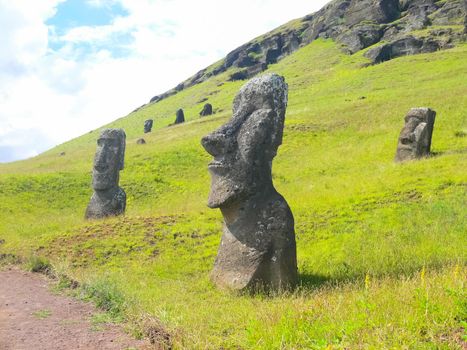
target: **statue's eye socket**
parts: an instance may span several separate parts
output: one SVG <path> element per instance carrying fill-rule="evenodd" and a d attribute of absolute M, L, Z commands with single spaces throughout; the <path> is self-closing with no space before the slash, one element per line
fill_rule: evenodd
<path fill-rule="evenodd" d="M 404 144 L 410 144 L 412 140 L 410 136 L 406 136 L 401 138 L 401 143 Z"/>
<path fill-rule="evenodd" d="M 107 146 L 108 147 L 119 147 L 119 143 L 118 140 L 114 139 L 104 138 L 100 138 L 102 139 L 98 139 L 97 142 L 98 146 L 103 147 Z"/>
<path fill-rule="evenodd" d="M 119 145 L 118 141 L 116 139 L 113 139 L 109 140 L 109 146 L 114 147 L 118 147 Z"/>

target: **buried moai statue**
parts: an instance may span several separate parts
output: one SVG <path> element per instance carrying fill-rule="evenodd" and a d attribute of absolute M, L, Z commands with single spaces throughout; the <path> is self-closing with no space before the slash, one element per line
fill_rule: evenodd
<path fill-rule="evenodd" d="M 186 122 L 185 121 L 185 119 L 183 109 L 178 109 L 176 113 L 176 118 L 174 124 L 178 124 Z"/>
<path fill-rule="evenodd" d="M 286 201 L 274 188 L 272 180 L 272 161 L 282 140 L 285 114 L 287 103 L 287 85 L 282 77 L 275 74 L 268 74 L 253 79 L 243 86 L 235 98 L 233 105 L 233 116 L 227 123 L 202 139 L 202 144 L 206 151 L 215 158 L 208 166 L 211 177 L 211 186 L 208 202 L 209 208 L 220 208 L 224 219 L 223 234 L 211 277 L 214 283 L 219 287 L 237 291 L 262 289 L 269 290 L 278 290 L 295 286 L 298 278 L 293 214 Z"/>
<path fill-rule="evenodd" d="M 213 114 L 213 108 L 211 104 L 210 103 L 206 103 L 203 108 L 199 114 L 201 117 L 205 116 L 209 116 Z"/>
<path fill-rule="evenodd" d="M 401 132 L 399 137 L 395 161 L 398 162 L 422 158 L 430 155 L 431 144 L 432 136 L 436 114 L 436 112 L 428 108 L 412 108 L 405 118 L 405 125 Z"/>
<path fill-rule="evenodd" d="M 96 219 L 111 216 L 116 216 L 124 213 L 126 205 L 126 195 L 123 189 L 118 186 L 119 180 L 119 171 L 123 169 L 124 164 L 125 142 L 126 136 L 123 129 L 105 129 L 100 136 L 97 142 L 97 148 L 94 160 L 92 184 L 94 191 L 85 213 L 85 218 L 90 219 Z"/>
<path fill-rule="evenodd" d="M 153 120 L 151 119 L 149 119 L 144 122 L 144 133 L 148 133 L 151 132 L 153 125 Z"/>

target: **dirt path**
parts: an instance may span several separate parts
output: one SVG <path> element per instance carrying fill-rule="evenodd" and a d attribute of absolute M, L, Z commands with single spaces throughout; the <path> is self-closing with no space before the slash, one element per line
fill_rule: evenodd
<path fill-rule="evenodd" d="M 114 325 L 104 325 L 104 329 L 94 330 L 89 318 L 98 311 L 90 304 L 81 302 L 69 297 L 52 294 L 49 290 L 47 279 L 42 275 L 24 272 L 12 267 L 12 269 L 0 270 L 0 350 L 73 350 L 78 349 L 95 350 L 149 349 L 147 343 L 133 339 L 122 331 L 122 329 Z"/>

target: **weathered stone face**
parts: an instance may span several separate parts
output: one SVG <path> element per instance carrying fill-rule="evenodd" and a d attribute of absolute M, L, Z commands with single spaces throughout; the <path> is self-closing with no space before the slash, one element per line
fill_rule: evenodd
<path fill-rule="evenodd" d="M 212 133 L 203 138 L 202 143 L 207 152 L 213 156 L 214 160 L 209 166 L 209 171 L 212 177 L 212 182 L 208 205 L 214 209 L 240 198 L 245 198 L 254 193 L 266 182 L 271 181 L 271 163 L 281 142 L 287 99 L 287 87 L 282 78 L 276 75 L 266 75 L 261 77 L 253 79 L 241 89 L 234 100 L 233 113 L 231 120 Z"/>
<path fill-rule="evenodd" d="M 432 134 L 436 115 L 436 112 L 428 108 L 412 108 L 405 118 L 405 125 L 400 134 L 398 144 L 395 160 L 398 162 L 409 160 L 417 159 L 428 156 L 430 154 Z"/>
<path fill-rule="evenodd" d="M 93 188 L 96 190 L 106 190 L 118 185 L 119 171 L 123 169 L 124 162 L 125 142 L 125 134 L 123 130 L 119 129 L 106 129 L 101 134 L 97 142 L 97 149 L 95 154 L 93 172 Z"/>
<path fill-rule="evenodd" d="M 125 141 L 126 136 L 122 129 L 107 129 L 102 132 L 97 142 L 97 148 L 94 160 L 92 185 L 95 191 L 93 195 L 86 211 L 86 218 L 100 218 L 123 213 L 126 203 L 126 196 L 124 190 L 118 187 L 119 175 L 119 171 L 123 169 L 124 163 Z"/>
<path fill-rule="evenodd" d="M 148 133 L 151 132 L 153 125 L 153 120 L 151 119 L 149 119 L 144 122 L 144 133 Z"/>
<path fill-rule="evenodd" d="M 281 76 L 270 74 L 255 78 L 241 88 L 234 101 L 232 119 L 212 133 L 202 138 L 202 146 L 215 158 L 208 166 L 212 181 L 208 202 L 208 207 L 221 209 L 225 222 L 222 240 L 212 274 L 213 281 L 220 287 L 237 290 L 261 288 L 276 289 L 289 287 L 295 284 L 297 279 L 296 251 L 293 216 L 286 202 L 273 186 L 271 171 L 272 161 L 282 140 L 287 97 L 287 86 Z"/>

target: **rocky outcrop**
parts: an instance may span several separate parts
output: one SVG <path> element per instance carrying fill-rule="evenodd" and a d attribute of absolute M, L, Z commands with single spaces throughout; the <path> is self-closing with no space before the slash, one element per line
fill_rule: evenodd
<path fill-rule="evenodd" d="M 315 13 L 294 21 L 249 42 L 230 52 L 220 64 L 200 71 L 190 78 L 173 89 L 152 98 L 150 102 L 157 102 L 193 85 L 200 83 L 213 76 L 232 69 L 229 79 L 231 81 L 248 79 L 267 69 L 268 65 L 273 64 L 302 47 L 319 38 L 332 38 L 341 44 L 345 52 L 352 54 L 382 41 L 391 44 L 392 48 L 386 46 L 379 49 L 384 52 L 403 52 L 409 54 L 428 52 L 433 48 L 442 49 L 451 46 L 445 45 L 446 37 L 442 42 L 438 40 L 432 41 L 430 37 L 412 40 L 409 35 L 412 31 L 428 28 L 432 25 L 464 25 L 467 34 L 467 25 L 465 0 L 448 0 L 444 1 L 430 0 L 334 0 Z M 450 33 L 447 41 L 456 40 L 460 38 L 457 33 Z M 399 48 L 404 44 L 409 44 L 409 48 L 404 50 Z M 391 54 L 386 56 L 390 59 L 399 56 Z M 421 44 L 415 41 L 422 40 Z"/>
<path fill-rule="evenodd" d="M 436 51 L 449 45 L 433 39 L 431 38 L 424 38 L 418 39 L 412 36 L 408 36 L 371 49 L 364 55 L 374 63 L 379 63 L 390 60 L 397 57 L 423 53 L 427 53 Z"/>
<path fill-rule="evenodd" d="M 450 1 L 446 1 L 442 7 L 437 11 L 433 15 L 432 23 L 435 25 L 446 25 L 455 23 L 458 24 L 462 24 L 465 17 L 465 0 L 452 0 Z"/>

